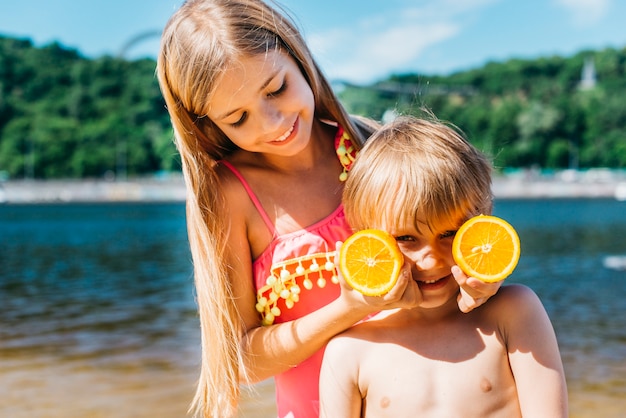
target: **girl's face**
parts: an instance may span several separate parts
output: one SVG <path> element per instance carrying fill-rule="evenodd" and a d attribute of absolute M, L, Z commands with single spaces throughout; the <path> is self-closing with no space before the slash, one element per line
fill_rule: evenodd
<path fill-rule="evenodd" d="M 400 248 L 406 259 L 411 265 L 412 278 L 416 281 L 423 296 L 423 302 L 420 306 L 424 308 L 433 308 L 441 306 L 452 298 L 456 299 L 459 290 L 459 286 L 451 273 L 451 267 L 455 264 L 452 254 L 452 244 L 457 228 L 452 226 L 450 230 L 430 231 L 426 224 L 418 220 L 419 231 L 414 227 L 407 228 L 406 230 L 392 231 Z"/>
<path fill-rule="evenodd" d="M 314 115 L 314 98 L 313 93 L 296 63 L 288 54 L 275 50 L 270 52 L 241 59 L 224 73 L 214 94 L 208 116 L 229 138 L 234 144 L 246 151 L 291 156 L 302 150 L 309 143 Z"/>

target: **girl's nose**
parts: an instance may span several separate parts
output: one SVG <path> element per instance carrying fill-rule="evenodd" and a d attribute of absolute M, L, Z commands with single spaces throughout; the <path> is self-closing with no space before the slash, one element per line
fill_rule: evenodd
<path fill-rule="evenodd" d="M 260 121 L 262 129 L 266 132 L 270 132 L 280 127 L 282 123 L 283 117 L 282 113 L 279 108 L 279 107 L 269 101 L 267 101 L 262 105 L 260 114 L 261 116 L 261 121 Z"/>

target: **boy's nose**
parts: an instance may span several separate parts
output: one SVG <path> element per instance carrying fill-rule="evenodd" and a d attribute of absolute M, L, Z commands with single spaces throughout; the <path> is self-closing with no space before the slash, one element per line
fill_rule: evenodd
<path fill-rule="evenodd" d="M 412 258 L 416 268 L 419 271 L 426 271 L 437 268 L 441 266 L 441 259 L 433 249 L 432 247 L 426 246 L 421 249 L 414 254 Z"/>

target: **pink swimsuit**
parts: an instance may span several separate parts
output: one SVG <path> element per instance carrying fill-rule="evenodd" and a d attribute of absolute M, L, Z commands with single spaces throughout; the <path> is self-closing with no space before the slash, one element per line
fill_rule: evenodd
<path fill-rule="evenodd" d="M 341 205 L 325 218 L 307 228 L 282 235 L 278 235 L 273 224 L 249 185 L 240 173 L 228 162 L 222 161 L 239 179 L 274 237 L 271 243 L 253 263 L 253 274 L 257 296 L 257 308 L 265 325 L 287 322 L 301 317 L 326 305 L 339 296 L 340 292 L 334 264 L 334 257 L 336 242 L 345 240 L 352 232 L 346 222 L 343 209 Z M 283 418 L 317 418 L 319 411 L 319 374 L 324 350 L 321 349 L 311 357 L 287 371 L 275 377 L 278 417 Z"/>

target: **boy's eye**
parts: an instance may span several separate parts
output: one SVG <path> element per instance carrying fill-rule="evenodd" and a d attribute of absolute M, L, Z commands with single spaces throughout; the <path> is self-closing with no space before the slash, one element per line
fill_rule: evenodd
<path fill-rule="evenodd" d="M 451 230 L 449 231 L 447 231 L 439 235 L 440 239 L 443 239 L 453 237 L 455 236 L 457 231 Z"/>
<path fill-rule="evenodd" d="M 404 236 L 400 236 L 396 237 L 396 241 L 401 242 L 410 242 L 415 241 L 415 238 L 413 236 L 407 235 L 402 235 Z"/>

